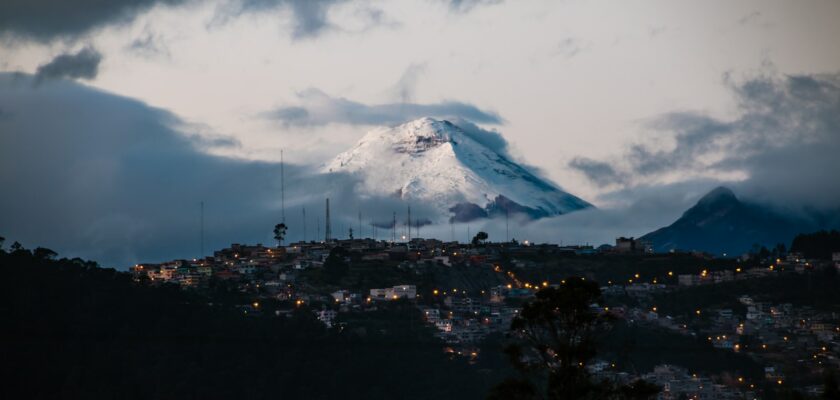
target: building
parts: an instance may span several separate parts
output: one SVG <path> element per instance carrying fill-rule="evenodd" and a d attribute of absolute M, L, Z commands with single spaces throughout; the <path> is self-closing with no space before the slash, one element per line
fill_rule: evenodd
<path fill-rule="evenodd" d="M 649 241 L 639 240 L 632 237 L 628 238 L 624 237 L 616 238 L 616 245 L 612 248 L 614 253 L 631 254 L 633 253 L 640 254 L 652 253 L 653 249 L 652 245 Z"/>
<path fill-rule="evenodd" d="M 370 298 L 373 300 L 386 300 L 409 299 L 415 299 L 417 295 L 416 285 L 398 285 L 390 288 L 378 288 L 370 289 Z"/>

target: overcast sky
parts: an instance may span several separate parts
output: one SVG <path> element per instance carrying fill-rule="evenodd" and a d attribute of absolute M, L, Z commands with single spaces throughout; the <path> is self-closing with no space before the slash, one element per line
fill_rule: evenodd
<path fill-rule="evenodd" d="M 0 3 L 0 72 L 7 72 L 0 80 L 0 138 L 4 183 L 16 186 L 31 171 L 22 171 L 14 156 L 43 159 L 44 155 L 13 150 L 27 128 L 46 134 L 40 146 L 50 146 L 55 135 L 73 138 L 72 127 L 134 131 L 138 126 L 122 126 L 114 113 L 106 124 L 97 122 L 99 107 L 69 115 L 59 100 L 76 103 L 76 97 L 123 104 L 114 111 L 146 116 L 154 129 L 167 132 L 158 145 L 167 147 L 174 136 L 187 137 L 190 143 L 177 142 L 192 158 L 211 154 L 229 157 L 211 162 L 232 163 L 244 170 L 277 161 L 282 147 L 288 162 L 301 166 L 320 164 L 351 145 L 373 127 L 423 115 L 464 119 L 502 134 L 513 157 L 532 166 L 564 189 L 604 209 L 631 208 L 644 198 L 674 198 L 669 209 L 656 215 L 665 223 L 715 184 L 726 183 L 758 198 L 794 197 L 778 193 L 794 187 L 800 193 L 811 192 L 799 202 L 828 208 L 840 204 L 840 189 L 831 171 L 837 163 L 840 79 L 840 1 L 551 1 L 411 0 L 389 1 L 337 0 L 116 0 L 104 3 L 88 0 L 33 0 Z M 629 233 L 639 234 L 661 222 L 653 219 Z M 63 247 L 85 254 L 83 242 Z M 21 229 L 7 228 L 0 233 L 12 238 Z M 0 222 L 13 226 L 9 208 Z M 122 261 L 143 255 L 106 256 Z M 790 158 L 773 171 L 776 160 Z M 777 173 L 790 175 L 780 184 Z M 46 169 L 40 179 L 56 175 Z M 26 116 L 44 121 L 18 121 Z"/>

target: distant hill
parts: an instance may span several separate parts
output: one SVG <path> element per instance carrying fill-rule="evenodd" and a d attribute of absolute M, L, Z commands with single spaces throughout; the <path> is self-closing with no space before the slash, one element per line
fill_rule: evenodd
<path fill-rule="evenodd" d="M 785 215 L 768 207 L 741 201 L 731 190 L 725 187 L 718 187 L 707 194 L 672 224 L 642 236 L 641 239 L 650 241 L 657 252 L 676 250 L 703 251 L 719 255 L 726 254 L 732 257 L 747 252 L 756 244 L 770 247 L 780 243 L 790 246 L 792 240 L 798 233 L 816 231 L 820 224 L 804 218 Z"/>

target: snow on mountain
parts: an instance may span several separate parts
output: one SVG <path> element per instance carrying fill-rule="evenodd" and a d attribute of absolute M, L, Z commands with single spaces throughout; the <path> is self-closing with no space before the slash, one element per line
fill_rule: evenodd
<path fill-rule="evenodd" d="M 539 177 L 475 140 L 460 128 L 448 121 L 422 118 L 394 127 L 377 129 L 368 133 L 351 149 L 338 155 L 324 166 L 322 172 L 343 172 L 353 174 L 360 178 L 362 194 L 374 196 L 395 196 L 407 200 L 428 202 L 457 222 L 501 214 L 505 212 L 526 214 L 533 218 L 562 214 L 589 207 L 589 203 L 563 191 L 555 185 Z"/>

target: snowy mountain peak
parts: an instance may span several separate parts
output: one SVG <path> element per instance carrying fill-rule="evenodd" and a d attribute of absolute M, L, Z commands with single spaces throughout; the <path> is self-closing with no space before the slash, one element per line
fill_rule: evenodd
<path fill-rule="evenodd" d="M 426 117 L 412 121 L 391 129 L 380 129 L 369 132 L 359 143 L 360 144 L 370 141 L 380 141 L 385 140 L 392 143 L 392 147 L 395 152 L 409 154 L 418 154 L 446 143 L 450 143 L 452 139 L 451 133 L 456 130 L 460 131 L 461 129 L 447 121 L 440 121 Z"/>
<path fill-rule="evenodd" d="M 476 140 L 475 133 L 469 133 L 449 121 L 422 118 L 394 127 L 376 129 L 368 133 L 351 149 L 339 155 L 324 166 L 323 172 L 346 172 L 360 177 L 362 193 L 373 196 L 397 196 L 403 199 L 429 202 L 446 215 L 457 221 L 462 221 L 504 213 L 523 213 L 535 218 L 566 213 L 591 206 L 586 202 L 563 191 L 549 182 L 537 176 Z"/>

